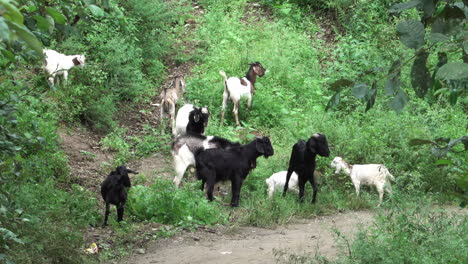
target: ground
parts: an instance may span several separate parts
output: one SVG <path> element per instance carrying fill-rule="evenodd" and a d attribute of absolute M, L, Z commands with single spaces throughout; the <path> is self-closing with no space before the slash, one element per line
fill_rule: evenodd
<path fill-rule="evenodd" d="M 171 238 L 159 240 L 150 244 L 146 250 L 147 254 L 137 254 L 121 262 L 122 263 L 203 263 L 275 263 L 275 261 L 287 261 L 290 254 L 314 256 L 318 255 L 333 259 L 344 250 L 337 241 L 334 229 L 338 230 L 348 238 L 353 236 L 360 227 L 369 225 L 372 221 L 372 213 L 368 211 L 359 211 L 325 216 L 321 216 L 311 219 L 303 220 L 297 223 L 272 229 L 249 227 L 243 227 L 237 228 L 231 232 L 214 233 L 205 231 L 185 234 Z"/>

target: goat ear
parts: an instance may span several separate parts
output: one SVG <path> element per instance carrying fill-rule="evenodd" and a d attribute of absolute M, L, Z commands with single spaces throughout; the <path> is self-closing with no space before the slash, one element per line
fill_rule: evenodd
<path fill-rule="evenodd" d="M 308 148 L 312 153 L 316 154 L 317 150 L 317 141 L 315 137 L 311 137 L 307 143 L 307 146 Z"/>
<path fill-rule="evenodd" d="M 79 61 L 78 57 L 74 57 L 72 60 L 72 61 L 74 64 L 76 66 L 81 64 L 80 59 Z"/>
<path fill-rule="evenodd" d="M 257 138 L 256 141 L 256 150 L 260 153 L 264 154 L 265 152 L 265 148 L 264 143 L 262 139 Z"/>

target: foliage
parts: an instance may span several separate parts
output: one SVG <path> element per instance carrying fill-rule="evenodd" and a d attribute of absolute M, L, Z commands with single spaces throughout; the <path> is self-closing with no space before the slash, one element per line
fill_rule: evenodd
<path fill-rule="evenodd" d="M 394 61 L 387 75 L 388 79 L 385 85 L 385 91 L 387 95 L 393 95 L 395 99 L 390 103 L 390 107 L 397 111 L 401 111 L 408 101 L 407 93 L 400 87 L 400 74 L 403 67 L 414 59 L 410 74 L 414 91 L 418 97 L 423 98 L 430 91 L 429 97 L 432 98 L 441 93 L 447 93 L 449 101 L 452 105 L 456 103 L 459 97 L 465 95 L 468 79 L 468 68 L 466 60 L 466 52 L 464 48 L 465 33 L 462 25 L 466 23 L 468 10 L 464 3 L 460 1 L 449 1 L 443 4 L 438 1 L 427 1 L 415 0 L 407 3 L 397 4 L 390 8 L 390 13 L 398 14 L 407 9 L 418 7 L 421 15 L 420 19 L 411 19 L 400 21 L 396 28 L 397 34 L 403 44 L 407 47 L 415 50 L 415 55 L 406 60 L 398 59 Z M 373 89 L 361 88 L 359 92 L 354 94 L 357 99 L 362 99 L 367 103 L 366 112 L 374 105 L 379 80 L 382 78 L 378 71 L 373 70 L 363 75 L 374 74 L 375 76 L 371 82 Z M 344 83 L 344 78 L 334 82 L 331 87 L 336 93 L 328 102 L 327 109 L 333 108 L 340 102 L 339 93 L 349 85 Z M 439 51 L 439 62 L 430 75 L 427 61 L 433 48 Z M 443 45 L 451 46 L 451 50 L 438 49 L 434 48 Z M 447 62 L 447 51 L 455 62 Z M 355 90 L 357 85 L 364 86 L 356 81 L 352 81 Z M 460 57 L 454 54 L 461 54 L 464 62 L 457 61 Z M 430 28 L 432 33 L 426 32 L 426 28 Z"/>
<path fill-rule="evenodd" d="M 337 241 L 341 244 L 342 250 L 337 260 L 331 260 L 318 254 L 314 256 L 293 254 L 281 250 L 274 253 L 279 263 L 465 263 L 468 256 L 465 250 L 459 250 L 467 247 L 464 235 L 468 228 L 467 221 L 463 215 L 458 215 L 457 209 L 447 210 L 429 207 L 426 200 L 422 201 L 417 199 L 398 199 L 394 201 L 400 204 L 380 212 L 375 218 L 375 223 L 367 228 L 362 228 L 357 234 L 354 242 L 349 243 L 348 239 L 339 230 L 335 230 Z"/>
<path fill-rule="evenodd" d="M 219 211 L 219 204 L 215 202 L 210 203 L 206 198 L 201 191 L 194 190 L 196 184 L 186 184 L 183 188 L 175 190 L 172 181 L 164 180 L 158 180 L 156 183 L 148 187 L 139 185 L 131 188 L 127 205 L 130 213 L 140 220 L 150 220 L 156 222 L 181 226 L 189 228 L 196 228 L 201 225 L 223 224 L 227 219 L 228 216 Z"/>
<path fill-rule="evenodd" d="M 463 234 L 468 230 L 467 220 L 462 216 L 456 215 L 458 213 L 442 210 L 436 210 L 421 206 L 417 206 L 408 208 L 395 207 L 385 213 L 381 213 L 376 219 L 376 225 L 366 230 L 359 232 L 356 239 L 351 247 L 352 256 L 347 260 L 342 262 L 351 263 L 442 263 L 462 263 L 466 261 L 468 256 L 465 250 L 459 250 L 467 247 Z"/>
<path fill-rule="evenodd" d="M 439 159 L 433 163 L 438 166 L 449 166 L 449 177 L 453 177 L 460 190 L 459 192 L 454 192 L 453 195 L 460 197 L 462 201 L 460 205 L 464 208 L 468 201 L 468 168 L 466 164 L 467 155 L 466 151 L 468 147 L 468 136 L 464 136 L 453 140 L 449 138 L 438 138 L 433 141 L 418 138 L 410 140 L 409 145 L 412 146 L 416 146 L 428 144 L 432 145 L 431 149 L 432 155 Z M 462 150 L 456 149 L 458 143 L 462 143 L 464 146 Z M 444 146 L 440 145 L 442 144 L 447 144 Z"/>

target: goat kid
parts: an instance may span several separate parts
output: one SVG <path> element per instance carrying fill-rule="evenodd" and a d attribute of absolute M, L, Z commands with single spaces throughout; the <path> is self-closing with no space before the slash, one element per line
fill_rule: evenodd
<path fill-rule="evenodd" d="M 311 136 L 307 142 L 303 140 L 299 140 L 293 147 L 286 177 L 286 182 L 284 186 L 283 196 L 285 196 L 288 189 L 290 179 L 293 172 L 296 172 L 298 176 L 299 194 L 299 200 L 302 202 L 304 198 L 304 191 L 305 185 L 308 180 L 311 184 L 313 189 L 313 196 L 312 203 L 316 203 L 316 196 L 318 191 L 317 184 L 314 174 L 316 164 L 315 160 L 317 155 L 325 157 L 328 157 L 330 153 L 327 140 L 325 134 L 316 133 Z"/>
<path fill-rule="evenodd" d="M 131 184 L 130 179 L 128 173 L 138 174 L 139 173 L 126 168 L 125 166 L 119 166 L 108 175 L 101 185 L 101 194 L 106 204 L 105 215 L 103 226 L 106 226 L 107 224 L 110 206 L 111 203 L 117 207 L 118 223 L 123 219 L 124 210 L 124 206 L 126 202 L 127 198 L 127 192 L 126 188 L 130 188 Z"/>
<path fill-rule="evenodd" d="M 50 84 L 54 85 L 54 80 L 57 75 L 63 75 L 64 83 L 66 83 L 68 78 L 68 71 L 75 66 L 83 67 L 85 64 L 85 55 L 65 55 L 58 52 L 54 50 L 47 49 L 43 49 L 43 52 L 45 59 L 43 66 L 43 68 L 47 75 L 48 80 Z"/>
<path fill-rule="evenodd" d="M 234 104 L 233 112 L 235 117 L 236 125 L 239 126 L 238 111 L 239 105 L 241 98 L 246 97 L 248 101 L 248 108 L 251 108 L 252 97 L 255 92 L 255 88 L 254 85 L 256 81 L 257 76 L 263 77 L 266 71 L 266 69 L 258 62 L 253 62 L 255 63 L 250 63 L 250 67 L 245 77 L 242 78 L 234 77 L 227 78 L 226 72 L 222 71 L 218 72 L 224 77 L 224 89 L 222 106 L 221 121 L 222 124 L 224 120 L 225 109 L 229 98 Z"/>
<path fill-rule="evenodd" d="M 350 176 L 351 179 L 356 191 L 356 195 L 359 196 L 360 190 L 360 186 L 363 185 L 375 186 L 379 194 L 379 207 L 383 200 L 384 190 L 391 194 L 392 192 L 391 185 L 389 180 L 395 181 L 395 178 L 383 164 L 359 164 L 351 165 L 346 162 L 343 158 L 339 157 L 335 157 L 329 166 L 336 169 L 335 174 L 339 173 L 341 171 Z"/>
<path fill-rule="evenodd" d="M 260 156 L 267 158 L 274 154 L 274 150 L 268 137 L 257 138 L 248 144 L 226 149 L 210 149 L 197 151 L 195 155 L 196 164 L 197 178 L 202 181 L 201 189 L 207 183 L 207 195 L 209 200 L 213 201 L 213 191 L 215 183 L 223 181 L 230 180 L 232 192 L 231 206 L 235 207 L 239 206 L 240 190 L 243 182 L 251 170 L 256 167 L 256 159 Z"/>
<path fill-rule="evenodd" d="M 287 172 L 288 171 L 281 171 L 271 175 L 270 177 L 265 180 L 268 190 L 268 197 L 272 199 L 274 192 L 283 189 L 286 182 Z M 299 193 L 298 184 L 298 178 L 297 173 L 293 172 L 290 179 L 288 188 L 297 193 Z M 314 171 L 314 176 L 316 180 L 321 178 L 322 174 L 318 171 Z"/>
<path fill-rule="evenodd" d="M 186 134 L 203 134 L 206 127 L 207 126 L 210 113 L 209 112 L 208 107 L 196 107 L 191 104 L 186 104 L 178 110 L 176 118 L 176 132 L 173 136 L 178 136 Z"/>
<path fill-rule="evenodd" d="M 160 105 L 160 119 L 161 123 L 165 115 L 166 111 L 167 112 L 171 121 L 171 128 L 174 135 L 176 134 L 175 118 L 176 110 L 176 106 L 179 99 L 181 99 L 186 90 L 186 85 L 184 79 L 184 77 L 180 76 L 175 76 L 173 83 L 169 87 L 165 87 L 163 91 L 161 92 L 160 96 L 161 100 Z M 151 104 L 157 106 L 157 104 Z"/>
<path fill-rule="evenodd" d="M 176 187 L 179 186 L 184 174 L 188 167 L 195 166 L 195 153 L 200 150 L 204 150 L 208 149 L 217 148 L 225 149 L 230 148 L 234 146 L 240 146 L 240 144 L 232 142 L 226 139 L 214 136 L 208 136 L 193 134 L 189 134 L 177 137 L 172 144 L 172 154 L 174 162 L 174 167 L 176 174 L 173 181 Z"/>

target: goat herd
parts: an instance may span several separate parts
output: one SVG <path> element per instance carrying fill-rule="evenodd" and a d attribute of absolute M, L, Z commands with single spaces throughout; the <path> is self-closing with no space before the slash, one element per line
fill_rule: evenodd
<path fill-rule="evenodd" d="M 269 137 L 258 137 L 248 144 L 242 145 L 217 136 L 205 136 L 204 131 L 208 123 L 208 119 L 210 114 L 207 107 L 197 107 L 191 104 L 186 104 L 180 108 L 175 116 L 177 102 L 184 94 L 186 85 L 183 77 L 177 76 L 169 87 L 164 89 L 160 95 L 160 104 L 152 104 L 161 107 L 160 119 L 168 112 L 171 123 L 172 132 L 175 138 L 172 143 L 172 153 L 176 175 L 173 181 L 177 188 L 180 184 L 183 176 L 188 167 L 195 166 L 197 179 L 202 181 L 200 189 L 206 189 L 208 199 L 212 202 L 215 183 L 230 180 L 232 192 L 231 206 L 235 207 L 239 206 L 240 190 L 243 183 L 250 171 L 256 167 L 257 158 L 261 156 L 268 158 L 275 153 Z M 268 187 L 268 197 L 272 196 L 274 191 L 283 188 L 283 197 L 289 188 L 299 192 L 299 199 L 303 202 L 305 184 L 309 181 L 313 189 L 313 198 L 311 202 L 315 203 L 318 189 L 314 173 L 316 165 L 316 156 L 329 157 L 330 153 L 326 136 L 320 133 L 315 133 L 307 141 L 300 140 L 293 146 L 288 169 L 274 174 L 265 181 Z M 389 180 L 394 180 L 393 176 L 383 164 L 350 165 L 340 157 L 335 157 L 330 166 L 336 169 L 335 173 L 342 171 L 350 176 L 358 196 L 361 185 L 374 185 L 379 193 L 379 206 L 383 200 L 384 189 L 391 194 L 391 186 Z M 239 125 L 238 110 L 241 98 L 247 97 L 249 108 L 255 91 L 254 86 L 257 76 L 262 77 L 267 70 L 258 62 L 253 62 L 244 78 L 233 77 L 227 78 L 225 71 L 219 72 L 224 79 L 224 88 L 221 118 L 222 123 L 224 119 L 224 113 L 228 98 L 235 104 L 233 111 L 236 124 Z M 124 207 L 127 197 L 127 189 L 131 187 L 129 173 L 138 173 L 123 166 L 119 166 L 107 176 L 101 186 L 101 193 L 106 205 L 104 225 L 107 225 L 110 203 L 117 206 L 118 222 L 123 219 Z M 44 50 L 45 59 L 44 69 L 48 75 L 48 80 L 53 84 L 56 74 L 62 74 L 66 82 L 67 70 L 75 66 L 83 66 L 85 57 L 81 55 L 67 56 L 52 50 Z"/>

